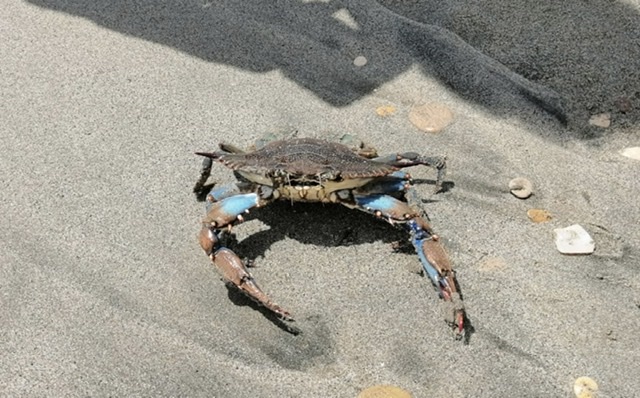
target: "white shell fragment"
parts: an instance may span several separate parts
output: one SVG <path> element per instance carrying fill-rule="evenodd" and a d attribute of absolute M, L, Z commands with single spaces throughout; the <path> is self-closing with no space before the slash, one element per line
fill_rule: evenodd
<path fill-rule="evenodd" d="M 555 241 L 558 251 L 564 254 L 590 254 L 594 252 L 595 248 L 595 244 L 593 240 L 586 230 L 581 226 L 577 224 L 564 228 L 554 229 Z"/>
<path fill-rule="evenodd" d="M 526 178 L 519 177 L 512 179 L 509 183 L 509 188 L 511 193 L 518 198 L 525 199 L 531 196 L 533 192 L 533 184 Z"/>
<path fill-rule="evenodd" d="M 454 115 L 452 111 L 448 107 L 440 103 L 433 102 L 415 106 L 410 110 L 409 117 L 410 122 L 421 131 L 429 133 L 438 133 L 448 126 L 453 121 Z"/>
<path fill-rule="evenodd" d="M 640 147 L 629 147 L 621 151 L 621 155 L 632 159 L 639 160 L 640 160 Z"/>
<path fill-rule="evenodd" d="M 607 113 L 600 113 L 602 114 L 593 115 L 589 120 L 589 124 L 597 127 L 604 128 L 609 128 L 611 124 L 611 114 Z"/>
<path fill-rule="evenodd" d="M 597 391 L 598 387 L 597 383 L 592 379 L 588 377 L 580 377 L 575 380 L 574 387 L 574 392 L 577 398 L 594 398 Z"/>
<path fill-rule="evenodd" d="M 358 67 L 362 67 L 366 65 L 368 61 L 366 57 L 362 56 L 358 56 L 354 59 L 353 64 Z"/>

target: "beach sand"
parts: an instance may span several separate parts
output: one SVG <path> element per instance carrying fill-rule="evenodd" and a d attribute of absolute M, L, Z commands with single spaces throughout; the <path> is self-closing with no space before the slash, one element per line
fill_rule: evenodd
<path fill-rule="evenodd" d="M 572 397 L 574 380 L 589 376 L 599 384 L 598 397 L 635 397 L 640 386 L 640 346 L 636 334 L 640 326 L 640 161 L 621 156 L 622 149 L 640 146 L 640 4 L 637 0 L 547 4 L 488 2 L 293 2 L 163 1 L 13 0 L 4 5 L 0 21 L 0 113 L 0 210 L 4 221 L 0 233 L 0 396 L 229 397 L 355 397 L 368 386 L 391 383 L 419 397 Z M 257 260 L 253 275 L 274 300 L 293 313 L 301 335 L 289 334 L 276 319 L 224 284 L 196 241 L 205 207 L 191 193 L 202 163 L 195 151 L 212 151 L 221 140 L 243 147 L 270 133 L 300 137 L 337 138 L 350 133 L 386 153 L 411 151 L 448 157 L 447 190 L 433 194 L 433 169 L 410 169 L 430 218 L 454 264 L 471 325 L 467 341 L 457 341 L 443 319 L 443 303 L 420 270 L 416 254 L 393 252 L 392 243 L 406 236 L 379 219 L 340 206 L 280 203 L 254 211 L 246 222 L 235 227 L 238 255 Z M 594 254 L 565 256 L 555 248 L 553 229 L 581 224 L 596 241 Z M 434 102 L 452 111 L 453 121 L 438 133 L 425 133 L 409 121 L 413 107 Z M 527 178 L 534 184 L 534 195 L 522 201 L 509 193 L 508 182 L 515 177 Z M 529 209 L 544 209 L 552 215 L 549 222 L 533 223 L 526 214 Z M 233 172 L 215 164 L 211 181 L 232 182 Z M 609 127 L 592 126 L 590 117 L 607 113 Z"/>

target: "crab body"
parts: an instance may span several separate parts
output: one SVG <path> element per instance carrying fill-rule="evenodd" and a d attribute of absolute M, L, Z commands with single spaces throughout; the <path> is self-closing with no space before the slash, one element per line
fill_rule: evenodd
<path fill-rule="evenodd" d="M 295 201 L 339 203 L 338 192 L 360 188 L 376 178 L 391 174 L 400 168 L 376 161 L 358 155 L 344 145 L 319 140 L 302 138 L 285 141 L 275 141 L 254 152 L 244 153 L 227 153 L 199 154 L 216 159 L 226 166 L 234 170 L 247 181 L 265 187 L 272 187 L 275 197 Z"/>
<path fill-rule="evenodd" d="M 426 273 L 444 300 L 453 304 L 452 321 L 459 336 L 463 332 L 465 314 L 458 292 L 454 274 L 447 256 L 438 239 L 415 202 L 416 193 L 412 189 L 410 175 L 399 169 L 419 165 L 431 166 L 437 170 L 436 189 L 440 189 L 445 171 L 445 157 L 427 157 L 411 152 L 394 154 L 383 157 L 374 157 L 375 153 L 364 151 L 357 152 L 341 144 L 309 138 L 274 141 L 257 150 L 246 152 L 228 144 L 220 144 L 220 151 L 210 153 L 200 152 L 196 153 L 205 157 L 200 178 L 193 191 L 201 194 L 210 175 L 213 161 L 217 161 L 235 171 L 238 183 L 213 188 L 206 197 L 207 211 L 200 236 L 201 245 L 223 276 L 225 280 L 284 319 L 292 321 L 291 315 L 272 301 L 258 286 L 249 272 L 237 255 L 221 244 L 223 234 L 235 224 L 243 220 L 243 214 L 255 207 L 262 207 L 275 200 L 334 203 L 371 213 L 393 224 L 405 226 Z"/>

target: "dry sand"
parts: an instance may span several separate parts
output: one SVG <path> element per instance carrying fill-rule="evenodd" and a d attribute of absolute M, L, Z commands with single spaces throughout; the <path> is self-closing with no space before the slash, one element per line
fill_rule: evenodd
<path fill-rule="evenodd" d="M 599 397 L 635 397 L 640 389 L 640 228 L 640 162 L 620 156 L 622 148 L 640 145 L 640 5 L 637 0 L 588 2 L 426 2 L 292 2 L 164 1 L 11 0 L 0 14 L 0 142 L 0 212 L 4 218 L 0 234 L 0 397 L 65 396 L 349 397 L 374 384 L 394 384 L 418 397 L 571 397 L 574 379 L 588 375 L 600 385 Z M 467 344 L 455 341 L 442 320 L 442 305 L 427 280 L 418 274 L 416 255 L 392 252 L 390 244 L 404 235 L 370 216 L 339 207 L 281 203 L 255 212 L 251 220 L 236 228 L 239 254 L 258 260 L 254 276 L 278 303 L 292 311 L 303 334 L 292 336 L 246 299 L 227 289 L 196 243 L 203 207 L 191 193 L 201 163 L 192 152 L 213 149 L 220 140 L 244 146 L 270 132 L 301 136 L 334 137 L 344 133 L 355 134 L 385 153 L 410 150 L 449 157 L 449 191 L 433 196 L 432 171 L 424 168 L 412 171 L 431 218 L 455 264 L 474 331 Z M 587 229 L 597 243 L 594 255 L 562 256 L 554 247 L 552 229 L 578 223 Z M 435 101 L 453 110 L 454 122 L 438 134 L 423 134 L 408 121 L 412 106 Z M 521 201 L 508 193 L 508 181 L 523 176 L 535 183 L 535 196 Z M 613 123 L 606 129 L 588 125 L 590 115 L 609 112 Z M 535 225 L 526 215 L 530 208 L 546 209 L 552 221 Z M 215 167 L 214 180 L 232 181 L 230 171 Z"/>

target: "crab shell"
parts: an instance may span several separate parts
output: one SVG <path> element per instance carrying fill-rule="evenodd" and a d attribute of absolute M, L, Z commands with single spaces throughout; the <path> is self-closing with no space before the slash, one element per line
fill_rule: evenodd
<path fill-rule="evenodd" d="M 342 195 L 347 195 L 346 190 L 352 190 L 363 186 L 376 178 L 386 176 L 400 169 L 396 167 L 360 156 L 344 145 L 311 138 L 300 138 L 291 140 L 271 142 L 259 150 L 245 153 L 235 153 L 219 152 L 198 154 L 215 159 L 236 172 L 249 182 L 272 188 L 276 197 L 296 201 L 319 202 L 337 202 Z"/>

